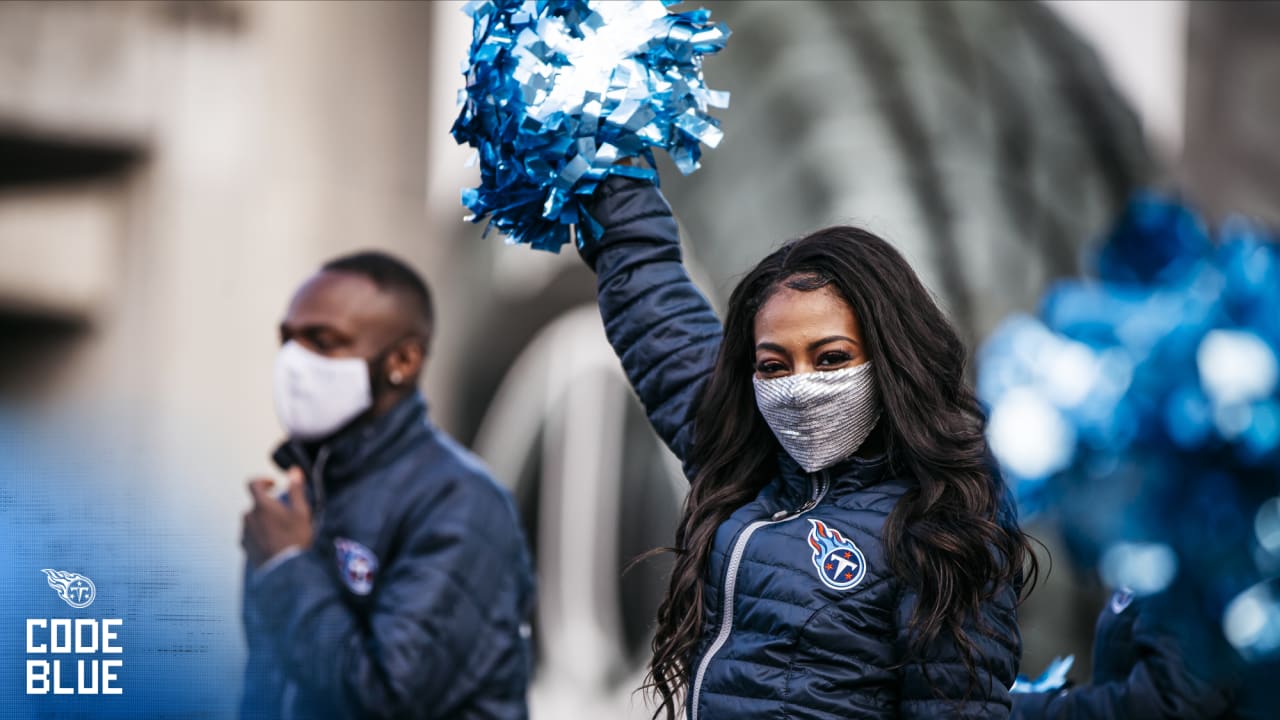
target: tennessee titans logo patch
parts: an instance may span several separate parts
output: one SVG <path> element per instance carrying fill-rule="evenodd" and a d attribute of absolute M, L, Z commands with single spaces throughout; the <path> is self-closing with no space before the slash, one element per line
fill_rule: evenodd
<path fill-rule="evenodd" d="M 810 518 L 811 527 L 807 540 L 813 551 L 812 560 L 820 578 L 826 586 L 836 590 L 849 590 L 857 586 L 865 575 L 865 562 L 863 554 L 853 542 L 847 539 L 837 530 L 826 525 L 823 521 Z"/>
<path fill-rule="evenodd" d="M 354 594 L 363 596 L 371 592 L 378 567 L 378 559 L 370 549 L 355 541 L 339 537 L 335 541 L 339 574 L 343 582 Z"/>

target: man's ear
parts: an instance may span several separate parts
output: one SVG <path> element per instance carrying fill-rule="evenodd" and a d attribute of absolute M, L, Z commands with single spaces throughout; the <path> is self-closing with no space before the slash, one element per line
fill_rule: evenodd
<path fill-rule="evenodd" d="M 399 388 L 416 382 L 425 364 L 426 356 L 425 342 L 418 337 L 404 339 L 395 347 L 388 357 L 386 367 L 387 381 L 391 386 Z"/>

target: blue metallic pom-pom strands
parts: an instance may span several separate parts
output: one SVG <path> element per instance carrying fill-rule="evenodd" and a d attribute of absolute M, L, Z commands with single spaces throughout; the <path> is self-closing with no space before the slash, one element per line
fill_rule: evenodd
<path fill-rule="evenodd" d="M 593 221 L 581 212 L 580 204 L 609 173 L 654 178 L 652 148 L 666 149 L 681 172 L 690 173 L 699 166 L 700 142 L 714 148 L 722 137 L 718 121 L 707 113 L 709 107 L 727 108 L 729 94 L 708 89 L 702 80 L 702 56 L 720 51 L 728 37 L 727 27 L 711 24 L 706 9 L 670 14 L 662 1 L 486 0 L 469 3 L 463 10 L 473 17 L 474 27 L 461 112 L 451 131 L 456 141 L 476 147 L 481 175 L 480 186 L 462 191 L 463 204 L 473 213 L 469 221 L 488 221 L 513 243 L 528 243 L 534 248 L 556 251 L 570 239 L 570 225 Z M 650 167 L 615 164 L 626 157 L 645 157 Z"/>
<path fill-rule="evenodd" d="M 1051 511 L 1070 545 L 1111 586 L 1146 595 L 1189 585 L 1199 607 L 1241 656 L 1254 659 L 1280 656 L 1280 595 L 1269 578 L 1280 576 L 1280 246 L 1258 228 L 1239 218 L 1227 221 L 1215 240 L 1191 211 L 1175 202 L 1148 194 L 1133 201 L 1097 255 L 1097 279 L 1062 282 L 1046 294 L 1039 317 L 1018 316 L 1007 320 L 979 352 L 979 394 L 990 409 L 987 439 L 1025 512 Z"/>

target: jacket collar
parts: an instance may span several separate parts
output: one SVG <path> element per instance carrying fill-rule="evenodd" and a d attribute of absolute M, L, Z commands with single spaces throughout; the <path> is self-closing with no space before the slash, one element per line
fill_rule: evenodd
<path fill-rule="evenodd" d="M 777 461 L 784 499 L 801 504 L 812 496 L 814 484 L 824 478 L 828 483 L 827 497 L 837 496 L 856 491 L 878 483 L 887 476 L 888 458 L 884 453 L 870 458 L 852 456 L 825 469 L 811 473 L 806 471 L 785 451 L 780 451 Z"/>
<path fill-rule="evenodd" d="M 394 460 L 416 441 L 434 432 L 428 420 L 427 404 L 420 392 L 415 392 L 403 399 L 381 416 L 357 421 L 328 439 L 311 443 L 288 439 L 273 452 L 273 460 L 282 470 L 295 465 L 302 467 L 313 487 L 318 480 L 324 488 L 312 488 L 313 492 L 322 489 L 327 493 Z"/>

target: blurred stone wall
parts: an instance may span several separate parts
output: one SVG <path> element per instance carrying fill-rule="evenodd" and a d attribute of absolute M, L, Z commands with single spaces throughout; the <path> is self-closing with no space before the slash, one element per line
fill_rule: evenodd
<path fill-rule="evenodd" d="M 1280 3 L 1215 3 L 1193 2 L 1190 7 L 1186 88 L 1187 108 L 1186 142 L 1179 173 L 1180 183 L 1193 203 L 1217 220 L 1231 213 L 1242 213 L 1280 227 Z"/>

